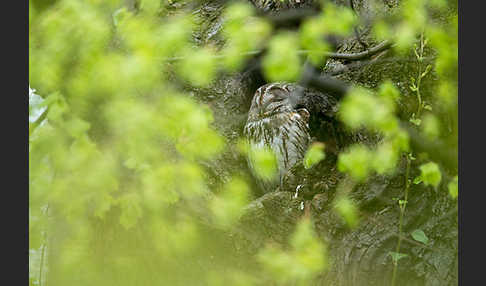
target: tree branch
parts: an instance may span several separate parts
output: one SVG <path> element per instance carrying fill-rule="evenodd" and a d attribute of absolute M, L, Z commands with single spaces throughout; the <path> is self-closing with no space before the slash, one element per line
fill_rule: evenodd
<path fill-rule="evenodd" d="M 430 141 L 405 122 L 401 122 L 401 127 L 409 134 L 410 146 L 415 150 L 419 152 L 424 152 L 428 153 L 431 159 L 441 164 L 451 170 L 457 170 L 458 158 L 457 150 L 452 149 L 447 147 L 445 143 L 439 140 Z M 304 87 L 313 88 L 325 93 L 330 93 L 336 97 L 339 101 L 348 91 L 352 86 L 342 81 L 328 76 L 320 75 L 315 67 L 308 61 L 304 65 L 304 70 L 299 84 Z"/>
<path fill-rule="evenodd" d="M 299 83 L 301 86 L 313 88 L 325 93 L 329 93 L 333 94 L 336 99 L 340 100 L 348 91 L 351 85 L 344 83 L 344 82 L 326 75 L 319 75 L 309 69 L 304 65 L 304 70 L 302 74 L 301 79 Z"/>
<path fill-rule="evenodd" d="M 385 40 L 379 44 L 369 49 L 362 52 L 356 53 L 327 53 L 326 56 L 330 58 L 339 59 L 354 60 L 358 60 L 362 59 L 367 58 L 380 52 L 390 48 L 392 45 L 391 41 Z"/>
<path fill-rule="evenodd" d="M 393 45 L 387 40 L 386 40 L 376 46 L 362 52 L 354 53 L 342 53 L 326 52 L 322 52 L 322 56 L 323 55 L 329 58 L 339 59 L 354 60 L 359 60 L 370 57 L 380 52 L 390 48 Z M 265 50 L 255 50 L 253 51 L 248 51 L 240 54 L 240 56 L 254 56 L 262 54 Z M 176 57 L 164 58 L 161 60 L 168 62 L 173 62 L 185 59 L 185 56 L 174 56 Z M 304 54 L 315 53 L 315 51 L 305 50 L 297 50 L 296 53 L 301 55 Z M 214 58 L 220 59 L 226 57 L 223 55 L 213 55 Z"/>
<path fill-rule="evenodd" d="M 333 76 L 352 71 L 352 70 L 361 68 L 372 64 L 393 63 L 397 63 L 416 62 L 416 59 L 391 58 L 382 59 L 378 59 L 378 57 L 373 59 L 364 61 L 360 61 L 347 65 L 345 65 L 339 68 L 333 70 L 329 72 L 327 72 L 328 75 Z M 436 58 L 432 57 L 428 57 L 423 59 L 424 62 L 431 62 Z"/>

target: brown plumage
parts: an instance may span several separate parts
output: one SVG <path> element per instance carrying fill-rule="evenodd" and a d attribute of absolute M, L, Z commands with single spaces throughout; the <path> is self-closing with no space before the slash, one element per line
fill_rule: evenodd
<path fill-rule="evenodd" d="M 308 123 L 310 115 L 306 108 L 299 108 L 299 98 L 303 93 L 297 92 L 296 85 L 285 83 L 271 83 L 258 88 L 253 98 L 245 127 L 244 132 L 252 148 L 259 148 L 268 147 L 275 152 L 278 164 L 279 175 L 277 180 L 260 180 L 259 183 L 264 192 L 274 191 L 290 168 L 301 162 L 304 156 L 310 142 L 309 127 Z M 254 170 L 250 160 L 250 168 Z"/>
<path fill-rule="evenodd" d="M 316 5 L 316 1 L 310 0 L 287 0 L 283 1 L 279 0 L 250 0 L 251 3 L 257 8 L 265 12 L 286 10 L 288 9 L 307 8 L 312 7 Z"/>

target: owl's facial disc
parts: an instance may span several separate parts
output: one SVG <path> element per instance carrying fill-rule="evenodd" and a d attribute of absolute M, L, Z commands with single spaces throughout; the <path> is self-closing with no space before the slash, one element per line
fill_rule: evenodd
<path fill-rule="evenodd" d="M 265 93 L 260 95 L 262 104 L 260 108 L 260 113 L 262 117 L 266 117 L 271 116 L 278 113 L 291 111 L 291 105 L 289 101 L 290 97 L 289 96 L 289 92 L 281 88 L 277 87 L 274 87 Z"/>

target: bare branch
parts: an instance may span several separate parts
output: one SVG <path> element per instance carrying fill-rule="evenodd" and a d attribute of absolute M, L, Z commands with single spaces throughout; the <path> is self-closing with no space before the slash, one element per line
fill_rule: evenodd
<path fill-rule="evenodd" d="M 327 57 L 336 59 L 357 60 L 367 58 L 380 52 L 390 48 L 392 45 L 391 41 L 385 40 L 379 44 L 369 49 L 362 52 L 356 53 L 326 53 Z"/>
<path fill-rule="evenodd" d="M 395 58 L 391 58 L 379 59 L 378 57 L 370 60 L 362 61 L 355 62 L 351 64 L 342 66 L 342 67 L 335 69 L 327 73 L 327 74 L 331 76 L 335 76 L 344 73 L 367 66 L 368 65 L 376 64 L 393 63 L 401 63 L 416 62 L 416 59 Z M 423 59 L 424 62 L 431 62 L 436 59 L 433 57 L 428 57 Z"/>
<path fill-rule="evenodd" d="M 401 126 L 409 135 L 410 144 L 413 149 L 420 152 L 427 152 L 432 160 L 442 164 L 442 165 L 451 170 L 457 170 L 458 162 L 458 158 L 457 149 L 449 148 L 447 146 L 444 142 L 437 140 L 431 141 L 423 136 L 408 123 L 404 122 L 401 122 Z M 328 76 L 320 75 L 315 67 L 310 62 L 306 62 L 299 84 L 305 87 L 310 87 L 325 93 L 330 93 L 335 96 L 339 101 L 349 90 L 351 86 L 343 81 Z"/>

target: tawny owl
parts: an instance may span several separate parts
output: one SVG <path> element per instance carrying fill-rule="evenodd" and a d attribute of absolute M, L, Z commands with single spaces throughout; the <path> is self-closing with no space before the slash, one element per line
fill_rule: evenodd
<path fill-rule="evenodd" d="M 278 177 L 274 180 L 260 180 L 259 183 L 264 192 L 274 191 L 288 171 L 295 165 L 301 162 L 304 156 L 310 142 L 309 127 L 309 111 L 305 108 L 299 108 L 299 103 L 302 92 L 297 85 L 285 83 L 271 83 L 258 88 L 253 98 L 249 112 L 247 122 L 244 129 L 244 133 L 251 147 L 256 148 L 269 147 L 276 155 L 278 166 Z M 250 169 L 254 169 L 249 159 Z"/>
<path fill-rule="evenodd" d="M 254 4 L 257 8 L 265 12 L 274 11 L 276 11 L 288 9 L 293 9 L 307 7 L 311 7 L 316 4 L 315 3 L 313 3 L 317 1 L 309 0 L 283 0 L 285 1 L 279 0 L 250 0 L 250 2 Z"/>

